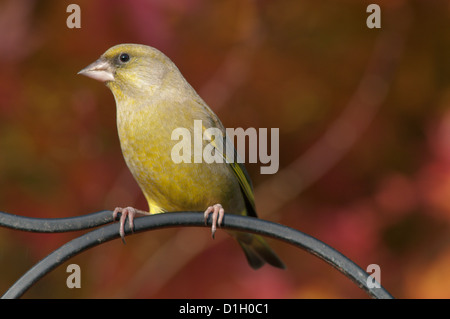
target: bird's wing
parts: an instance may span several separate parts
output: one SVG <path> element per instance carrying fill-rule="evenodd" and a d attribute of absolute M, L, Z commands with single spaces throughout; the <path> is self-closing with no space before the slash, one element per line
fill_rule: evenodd
<path fill-rule="evenodd" d="M 253 189 L 250 177 L 231 140 L 226 134 L 225 130 L 215 114 L 208 108 L 215 125 L 217 127 L 222 131 L 223 139 L 222 141 L 217 141 L 209 136 L 208 137 L 212 144 L 222 157 L 231 169 L 238 180 L 245 202 L 247 214 L 248 216 L 257 217 L 254 198 Z M 204 125 L 203 129 L 204 133 L 206 129 Z"/>
<path fill-rule="evenodd" d="M 232 162 L 228 163 L 236 177 L 238 178 L 239 184 L 244 195 L 244 198 L 247 210 L 247 215 L 250 216 L 257 217 L 254 198 L 253 190 L 250 178 L 247 171 L 245 167 L 242 163 L 238 162 Z M 236 149 L 235 152 L 237 154 Z"/>

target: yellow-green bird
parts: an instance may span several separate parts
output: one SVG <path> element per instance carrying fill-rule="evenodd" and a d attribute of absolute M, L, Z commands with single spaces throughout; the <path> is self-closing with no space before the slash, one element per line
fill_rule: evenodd
<path fill-rule="evenodd" d="M 114 218 L 120 213 L 120 235 L 124 237 L 124 224 L 127 217 L 131 228 L 136 214 L 151 214 L 178 211 L 204 211 L 205 220 L 212 213 L 212 231 L 213 237 L 217 226 L 221 224 L 225 210 L 229 213 L 257 217 L 256 212 L 251 181 L 243 165 L 239 162 L 234 148 L 234 155 L 230 158 L 221 146 L 213 150 L 220 153 L 224 160 L 210 163 L 194 161 L 193 155 L 191 161 L 173 161 L 173 149 L 179 141 L 172 138 L 172 133 L 178 128 L 185 128 L 194 136 L 194 120 L 201 120 L 202 133 L 208 132 L 209 127 L 219 129 L 224 138 L 224 147 L 232 145 L 226 136 L 224 127 L 218 118 L 185 79 L 173 62 L 159 50 L 149 46 L 134 44 L 120 44 L 109 49 L 96 61 L 78 73 L 103 82 L 112 92 L 116 101 L 118 134 L 125 161 L 148 201 L 149 213 L 130 207 L 114 209 Z M 241 232 L 229 232 L 236 239 L 244 251 L 250 266 L 256 270 L 266 262 L 276 267 L 285 268 L 284 264 L 260 236 Z M 203 147 L 212 142 L 202 139 Z"/>

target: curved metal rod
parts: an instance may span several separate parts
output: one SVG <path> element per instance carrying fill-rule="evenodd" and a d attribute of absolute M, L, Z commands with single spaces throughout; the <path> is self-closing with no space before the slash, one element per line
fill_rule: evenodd
<path fill-rule="evenodd" d="M 339 252 L 317 239 L 292 228 L 271 222 L 251 217 L 226 214 L 223 221 L 222 228 L 227 229 L 255 233 L 281 240 L 298 247 L 317 256 L 331 265 L 353 281 L 362 289 L 374 298 L 389 299 L 394 298 L 383 287 L 377 288 L 368 287 L 367 281 L 372 282 L 372 278 L 356 264 Z M 83 235 L 65 244 L 54 251 L 35 265 L 9 288 L 2 298 L 19 298 L 36 282 L 50 271 L 70 258 L 92 247 L 119 237 L 119 224 L 115 223 L 97 229 Z M 135 226 L 134 233 L 161 228 L 190 226 L 201 227 L 206 227 L 202 213 L 196 212 L 176 212 L 174 213 L 156 214 L 135 219 Z M 80 217 L 82 219 L 88 217 L 89 225 L 98 225 L 106 220 L 108 213 L 112 221 L 112 212 L 108 211 L 100 212 Z M 74 228 L 73 219 L 62 218 L 52 220 L 57 226 L 58 231 L 65 231 Z M 35 230 L 49 232 L 48 226 L 40 227 L 46 223 L 40 225 L 34 224 L 31 228 Z M 4 212 L 0 216 L 0 225 L 5 225 Z M 127 235 L 132 233 L 127 224 L 124 231 Z M 30 230 L 19 226 L 15 222 L 14 229 Z M 58 224 L 69 222 L 69 227 Z M 30 218 L 26 218 L 28 222 L 34 223 Z M 212 220 L 208 219 L 209 226 Z"/>
<path fill-rule="evenodd" d="M 0 226 L 17 230 L 33 232 L 51 233 L 83 230 L 106 224 L 114 221 L 111 211 L 102 211 L 81 216 L 62 218 L 35 218 L 11 214 L 0 211 Z"/>

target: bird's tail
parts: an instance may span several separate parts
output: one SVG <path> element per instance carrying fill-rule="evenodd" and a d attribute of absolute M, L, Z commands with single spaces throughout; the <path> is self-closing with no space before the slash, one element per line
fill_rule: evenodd
<path fill-rule="evenodd" d="M 254 269 L 258 269 L 266 263 L 278 268 L 285 269 L 285 265 L 281 260 L 269 246 L 266 242 L 261 236 L 245 233 L 238 232 L 233 234 L 242 248 L 246 256 L 248 262 L 250 266 Z"/>

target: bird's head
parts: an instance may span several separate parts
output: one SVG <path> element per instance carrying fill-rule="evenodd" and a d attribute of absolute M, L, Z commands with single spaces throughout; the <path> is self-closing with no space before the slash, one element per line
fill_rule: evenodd
<path fill-rule="evenodd" d="M 171 60 L 161 52 L 155 48 L 143 45 L 133 44 L 121 44 L 110 48 L 97 60 L 79 72 L 78 73 L 105 83 L 112 91 L 115 96 L 121 95 L 130 96 L 134 96 L 142 94 L 151 94 L 160 88 L 168 74 L 172 74 L 171 80 L 177 79 L 178 75 L 182 77 L 178 70 Z"/>

